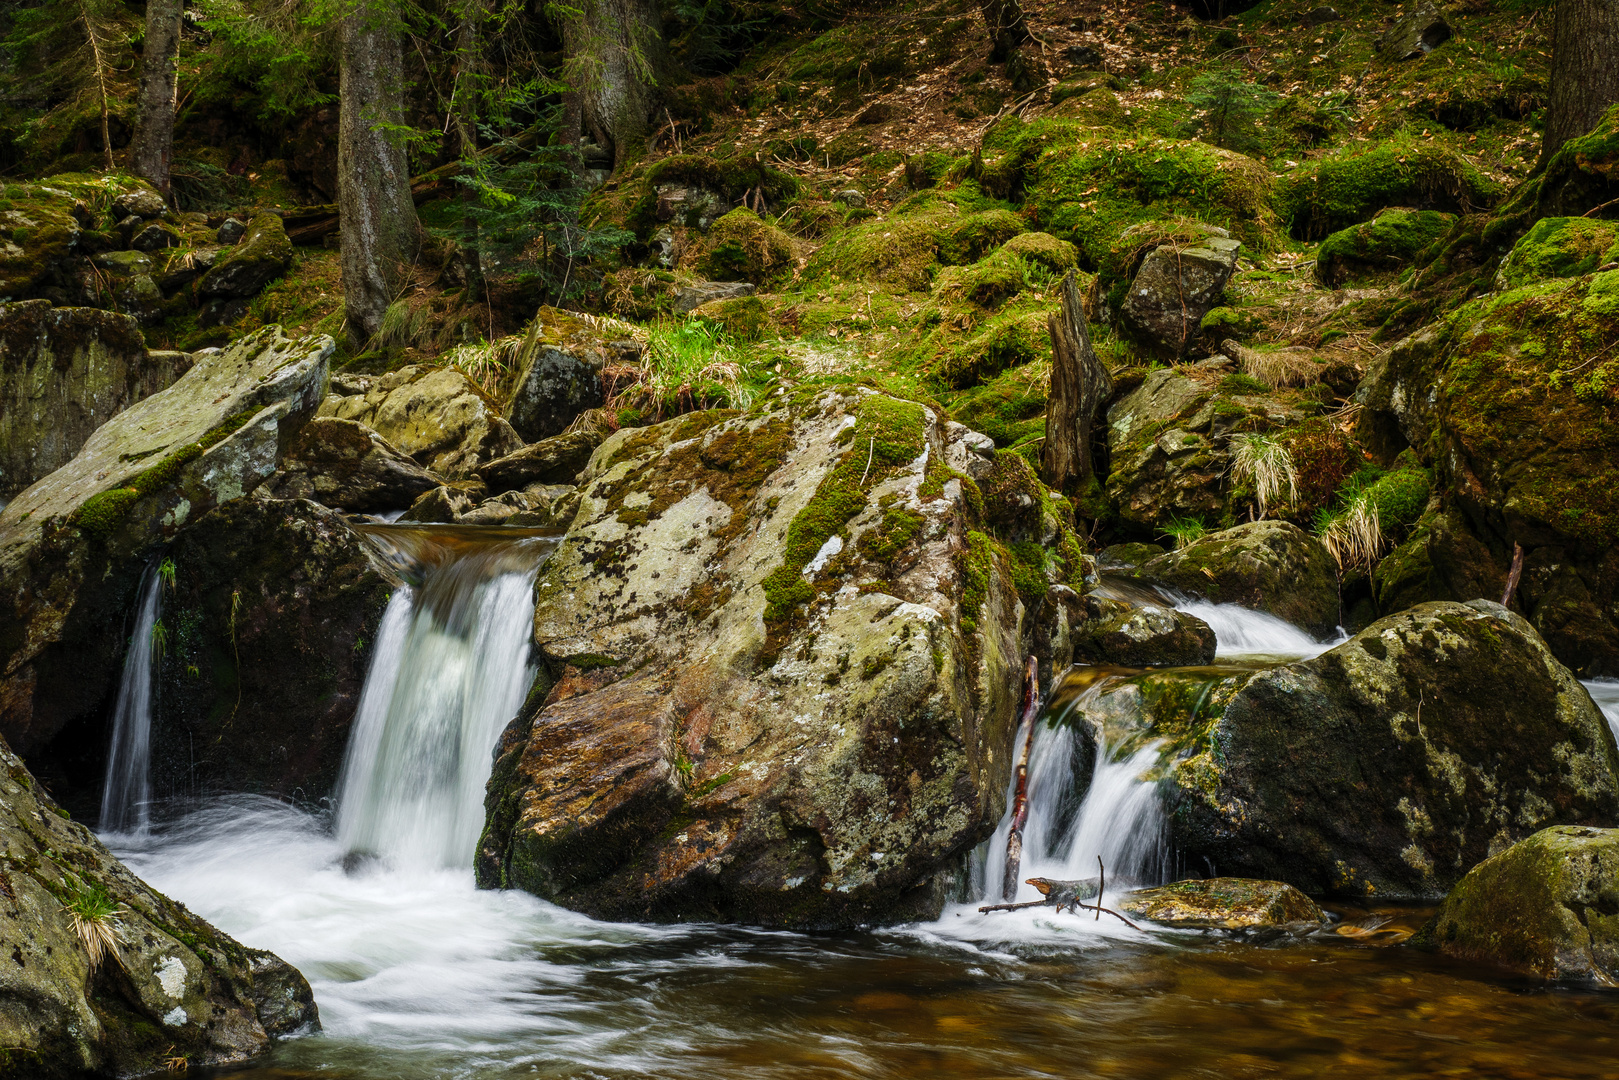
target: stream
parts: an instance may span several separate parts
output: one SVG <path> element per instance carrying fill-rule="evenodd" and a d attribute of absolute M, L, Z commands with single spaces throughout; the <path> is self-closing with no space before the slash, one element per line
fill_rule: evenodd
<path fill-rule="evenodd" d="M 561 1077 L 726 1077 L 1257 1076 L 1612 1076 L 1619 1049 L 1619 997 L 1591 991 L 1533 988 L 1415 949 L 1393 947 L 1427 918 L 1424 910 L 1331 908 L 1339 921 L 1311 938 L 1281 942 L 1154 930 L 1041 909 L 980 915 L 976 902 L 949 907 L 938 921 L 863 933 L 816 935 L 709 926 L 598 923 L 519 892 L 476 891 L 470 867 L 493 743 L 527 691 L 533 578 L 552 541 L 535 535 L 379 525 L 369 532 L 406 579 L 384 614 L 335 809 L 313 813 L 260 797 L 235 796 L 154 815 L 151 825 L 104 837 L 137 874 L 246 944 L 275 951 L 310 979 L 325 1031 L 282 1044 L 266 1062 L 221 1074 L 242 1080 Z M 1031 770 L 1024 876 L 1090 877 L 1101 855 L 1111 875 L 1153 882 L 1180 876 L 1166 845 L 1155 785 L 1141 778 L 1158 760 L 1156 745 L 1101 746 L 1084 799 L 1071 796 L 1075 769 L 1087 766 L 1069 724 L 1042 723 Z M 1221 665 L 1268 665 L 1330 648 L 1275 619 L 1227 606 L 1182 602 L 1218 631 L 1218 665 L 1187 676 L 1217 679 Z M 1056 688 L 1046 714 L 1058 722 L 1075 708 L 1100 709 L 1125 676 L 1075 668 Z M 999 882 L 1006 823 L 976 858 L 977 880 Z M 1588 683 L 1611 723 L 1619 727 L 1619 682 Z"/>

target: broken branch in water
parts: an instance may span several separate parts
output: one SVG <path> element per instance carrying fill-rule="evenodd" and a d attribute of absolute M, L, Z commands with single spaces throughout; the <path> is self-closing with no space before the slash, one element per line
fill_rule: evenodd
<path fill-rule="evenodd" d="M 1084 904 L 1083 899 L 1094 898 L 1100 900 L 1105 883 L 1105 866 L 1098 856 L 1100 875 L 1094 879 L 1062 880 L 1039 877 L 1028 879 L 1027 883 L 1035 886 L 1042 893 L 1042 899 L 1019 903 L 1008 903 L 979 906 L 978 912 L 1007 911 L 1039 906 L 1054 906 L 1059 913 L 1066 910 L 1077 914 L 1079 909 L 1094 911 L 1098 922 L 1102 912 L 1112 915 L 1133 929 L 1140 930 L 1138 926 L 1116 911 L 1097 904 Z"/>
<path fill-rule="evenodd" d="M 977 909 L 981 913 L 994 911 L 1015 910 L 1037 906 L 1046 906 L 1049 902 L 1043 899 L 1032 901 L 981 906 Z"/>
<path fill-rule="evenodd" d="M 1027 789 L 1028 767 L 1034 739 L 1035 723 L 1039 710 L 1038 665 L 1035 656 L 1028 656 L 1025 667 L 1022 710 L 1018 732 L 1025 735 L 1022 752 L 1016 767 L 1016 783 L 1002 889 L 1003 901 L 1012 902 L 1017 894 L 1022 848 L 1023 831 L 1028 817 L 1028 794 Z"/>

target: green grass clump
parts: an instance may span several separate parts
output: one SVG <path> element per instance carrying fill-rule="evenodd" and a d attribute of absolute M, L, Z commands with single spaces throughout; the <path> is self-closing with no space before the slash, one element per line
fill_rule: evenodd
<path fill-rule="evenodd" d="M 1219 390 L 1224 393 L 1239 395 L 1254 395 L 1270 393 L 1271 387 L 1259 379 L 1251 375 L 1243 373 L 1234 373 L 1223 377 L 1218 385 Z"/>

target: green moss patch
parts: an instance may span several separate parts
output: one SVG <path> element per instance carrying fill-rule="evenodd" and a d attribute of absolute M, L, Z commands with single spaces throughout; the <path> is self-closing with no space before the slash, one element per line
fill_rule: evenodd
<path fill-rule="evenodd" d="M 1505 190 L 1458 152 L 1438 142 L 1401 139 L 1345 149 L 1297 169 L 1276 186 L 1275 208 L 1294 236 L 1303 239 L 1318 237 L 1369 220 L 1387 207 L 1410 206 L 1456 212 L 1466 212 L 1491 207 Z"/>

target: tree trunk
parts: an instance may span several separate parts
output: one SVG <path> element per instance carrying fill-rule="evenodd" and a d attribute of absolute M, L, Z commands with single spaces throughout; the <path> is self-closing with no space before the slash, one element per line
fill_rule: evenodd
<path fill-rule="evenodd" d="M 1022 852 L 1023 833 L 1028 815 L 1028 769 L 1040 703 L 1038 665 L 1035 656 L 1029 656 L 1026 661 L 1023 690 L 1023 702 L 1018 733 L 1024 736 L 1022 752 L 1016 763 L 1014 797 L 1005 864 L 1003 872 L 1002 895 L 1006 902 L 1013 901 L 1018 891 Z"/>
<path fill-rule="evenodd" d="M 578 94 L 583 126 L 601 146 L 611 151 L 615 169 L 644 154 L 658 97 L 657 82 L 667 68 L 667 54 L 656 4 L 648 0 L 581 0 L 576 15 L 564 16 L 563 29 L 567 79 Z"/>
<path fill-rule="evenodd" d="M 131 148 L 131 167 L 136 174 L 146 179 L 168 200 L 170 196 L 170 177 L 177 94 L 177 69 L 183 0 L 148 0 L 147 5 L 136 130 Z"/>
<path fill-rule="evenodd" d="M 480 153 L 476 136 L 479 99 L 482 92 L 482 28 L 484 0 L 464 0 L 456 47 L 457 72 L 452 104 L 457 156 L 470 166 L 476 163 Z M 463 216 L 463 241 L 459 250 L 465 298 L 474 301 L 484 299 L 485 285 L 479 248 L 479 236 L 477 222 L 470 213 Z M 463 206 L 471 207 L 478 198 L 477 190 L 462 184 L 459 196 Z"/>
<path fill-rule="evenodd" d="M 1566 141 L 1590 132 L 1609 106 L 1619 102 L 1619 0 L 1557 0 L 1555 15 L 1550 98 L 1546 116 L 1543 147 L 1540 163 L 1543 167 Z"/>
<path fill-rule="evenodd" d="M 1053 348 L 1053 363 L 1042 460 L 1043 479 L 1051 487 L 1064 491 L 1089 481 L 1094 474 L 1091 452 L 1091 431 L 1095 412 L 1112 391 L 1112 379 L 1097 357 L 1089 339 L 1086 317 L 1072 270 L 1061 283 L 1062 311 L 1049 317 L 1048 326 Z"/>
<path fill-rule="evenodd" d="M 360 345 L 374 336 L 390 303 L 400 294 L 416 251 L 419 227 L 411 194 L 407 157 L 397 128 L 403 125 L 401 32 L 395 8 L 384 0 L 364 0 L 342 20 L 339 143 L 339 210 L 342 278 L 349 335 Z"/>
<path fill-rule="evenodd" d="M 1019 0 L 981 0 L 981 9 L 992 43 L 990 60 L 998 62 L 1007 60 L 1016 49 L 1033 40 Z"/>

